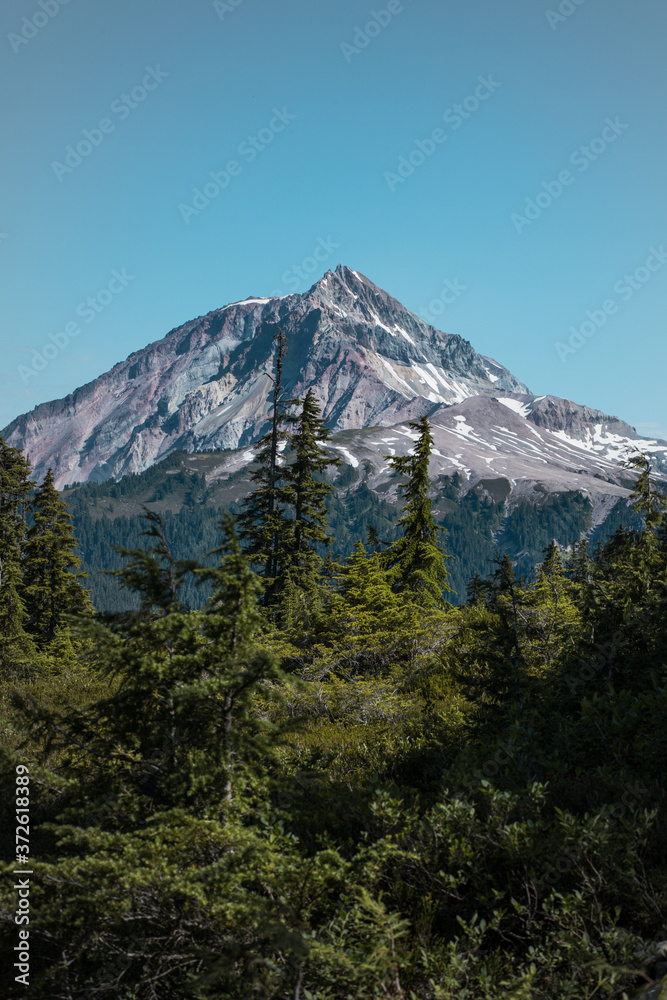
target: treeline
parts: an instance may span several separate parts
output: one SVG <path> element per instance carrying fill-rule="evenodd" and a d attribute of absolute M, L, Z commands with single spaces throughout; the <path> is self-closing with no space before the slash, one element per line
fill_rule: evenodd
<path fill-rule="evenodd" d="M 51 469 L 37 490 L 29 478 L 30 466 L 20 450 L 11 448 L 0 437 L 0 672 L 6 677 L 28 671 L 38 658 L 57 660 L 73 652 L 66 622 L 69 616 L 92 615 L 93 608 L 76 572 L 79 566 L 69 513 L 54 486 Z"/>
<path fill-rule="evenodd" d="M 222 483 L 208 484 L 203 472 L 188 468 L 194 457 L 178 452 L 142 474 L 126 476 L 117 483 L 86 484 L 61 494 L 72 516 L 82 568 L 87 572 L 92 601 L 100 611 L 115 612 L 137 606 L 118 580 L 104 571 L 121 569 L 122 559 L 117 550 L 137 547 L 143 528 L 140 505 L 145 504 L 160 511 L 175 559 L 191 556 L 204 562 L 216 543 L 221 505 L 237 516 L 242 510 L 238 497 L 251 489 L 248 469 L 239 470 Z M 535 502 L 524 498 L 507 505 L 510 483 L 501 479 L 480 482 L 470 490 L 459 472 L 430 481 L 435 522 L 447 531 L 446 547 L 453 557 L 449 565 L 452 604 L 465 603 L 467 583 L 476 574 L 487 576 L 501 557 L 508 554 L 519 576 L 532 581 L 544 547 L 553 539 L 566 549 L 588 532 L 592 547 L 605 541 L 621 526 L 640 527 L 640 519 L 624 499 L 619 499 L 602 522 L 592 529 L 592 502 L 577 490 L 544 495 Z M 400 505 L 388 502 L 368 487 L 361 472 L 347 465 L 335 476 L 326 480 L 334 487 L 325 499 L 327 532 L 331 539 L 330 547 L 317 543 L 316 549 L 325 559 L 329 551 L 339 563 L 351 555 L 358 539 L 366 539 L 370 528 L 383 543 L 392 544 L 399 536 Z M 205 594 L 188 583 L 185 597 L 192 607 L 202 607 Z"/>
<path fill-rule="evenodd" d="M 3 805 L 13 800 L 16 763 L 30 766 L 31 782 L 30 989 L 45 1000 L 377 1000 L 618 1000 L 638 996 L 658 1000 L 666 965 L 667 851 L 664 766 L 667 746 L 667 504 L 641 456 L 632 501 L 639 526 L 622 528 L 593 553 L 579 540 L 564 566 L 557 545 L 547 544 L 535 579 L 524 585 L 508 556 L 470 582 L 464 606 L 449 603 L 449 559 L 427 487 L 431 432 L 426 418 L 412 423 L 417 435 L 412 455 L 390 460 L 401 485 L 402 511 L 393 542 L 369 532 L 342 563 L 326 556 L 326 501 L 332 487 L 322 479 L 327 434 L 312 394 L 295 403 L 281 393 L 279 338 L 272 426 L 261 447 L 253 488 L 235 519 L 227 512 L 210 566 L 173 556 L 161 517 L 149 513 L 142 546 L 126 554 L 119 578 L 136 600 L 132 612 L 81 617 L 60 672 L 37 658 L 29 671 L 4 675 Z M 7 955 L 16 943 L 13 850 L 7 850 L 2 916 Z M 186 589 L 208 587 L 202 608 L 189 606 Z M 3 996 L 26 995 L 10 974 Z M 280 460 L 283 433 L 292 461 Z"/>

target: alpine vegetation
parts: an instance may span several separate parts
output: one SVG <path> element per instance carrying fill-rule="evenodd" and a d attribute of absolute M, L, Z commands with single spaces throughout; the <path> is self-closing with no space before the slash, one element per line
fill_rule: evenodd
<path fill-rule="evenodd" d="M 412 446 L 407 456 L 387 456 L 403 505 L 396 539 L 388 542 L 372 526 L 342 561 L 327 522 L 325 468 L 337 465 L 315 394 L 292 398 L 285 387 L 288 340 L 280 328 L 273 336 L 271 423 L 259 446 L 253 487 L 238 518 L 221 510 L 218 542 L 205 564 L 175 557 L 163 518 L 147 509 L 140 547 L 123 550 L 117 577 L 134 599 L 131 612 L 95 613 L 79 576 L 75 534 L 50 472 L 36 488 L 22 451 L 0 443 L 0 696 L 4 710 L 2 788 L 20 804 L 16 822 L 32 820 L 30 835 L 5 844 L 0 932 L 16 967 L 7 966 L 3 997 L 18 998 L 28 982 L 35 995 L 64 1000 L 194 997 L 215 1000 L 290 997 L 330 1000 L 354 998 L 537 997 L 552 1000 L 594 995 L 620 1000 L 649 985 L 657 997 L 664 974 L 665 844 L 664 756 L 667 751 L 667 641 L 664 588 L 667 571 L 667 500 L 641 452 L 630 461 L 637 528 L 622 527 L 592 554 L 583 538 L 566 555 L 552 542 L 531 579 L 522 581 L 508 556 L 488 576 L 471 579 L 464 604 L 452 606 L 446 540 L 435 522 L 429 474 L 434 438 L 426 415 L 408 423 Z M 188 580 L 206 595 L 196 609 L 187 602 Z"/>

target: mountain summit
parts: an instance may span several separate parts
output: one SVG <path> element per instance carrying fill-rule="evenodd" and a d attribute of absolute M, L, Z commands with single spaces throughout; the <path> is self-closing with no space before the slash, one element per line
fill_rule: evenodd
<path fill-rule="evenodd" d="M 14 420 L 2 433 L 11 444 L 27 451 L 38 479 L 52 466 L 58 488 L 75 482 L 100 481 L 144 470 L 174 450 L 234 449 L 252 444 L 267 428 L 271 409 L 273 337 L 278 324 L 289 337 L 289 351 L 285 367 L 286 388 L 297 397 L 314 387 L 332 431 L 392 425 L 474 396 L 503 393 L 528 394 L 528 389 L 503 366 L 477 353 L 466 340 L 428 325 L 360 273 L 340 264 L 303 293 L 271 298 L 252 297 L 223 307 L 173 330 L 162 339 L 133 354 L 110 371 L 61 400 L 45 403 Z"/>
<path fill-rule="evenodd" d="M 390 488 L 384 454 L 410 450 L 413 435 L 404 422 L 427 413 L 434 430 L 433 476 L 463 471 L 469 488 L 501 477 L 512 493 L 575 490 L 586 492 L 597 506 L 627 493 L 628 476 L 619 465 L 630 447 L 650 453 L 655 470 L 667 473 L 667 444 L 640 438 L 634 429 L 619 419 L 554 396 L 535 396 L 502 365 L 477 353 L 466 340 L 428 325 L 359 272 L 339 264 L 304 293 L 271 298 L 249 297 L 184 324 L 64 399 L 42 404 L 12 422 L 2 433 L 9 443 L 26 451 L 40 480 L 51 466 L 58 487 L 77 482 L 101 481 L 143 471 L 173 452 L 231 451 L 216 474 L 225 476 L 253 460 L 252 445 L 270 426 L 275 327 L 280 325 L 288 337 L 288 354 L 283 372 L 285 389 L 299 398 L 312 386 L 336 441 L 332 444 L 355 469 L 363 469 L 371 487 L 382 491 Z"/>

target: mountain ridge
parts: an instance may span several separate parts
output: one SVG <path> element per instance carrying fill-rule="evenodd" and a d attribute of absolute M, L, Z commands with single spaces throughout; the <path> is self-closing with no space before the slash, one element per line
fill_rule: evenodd
<path fill-rule="evenodd" d="M 536 397 L 503 365 L 475 351 L 470 342 L 425 323 L 361 273 L 340 264 L 304 292 L 275 297 L 252 296 L 181 324 L 65 398 L 44 403 L 15 419 L 2 433 L 9 443 L 27 451 L 38 479 L 52 466 L 58 488 L 77 482 L 98 482 L 145 470 L 174 451 L 231 450 L 251 446 L 269 426 L 275 329 L 279 324 L 290 340 L 284 368 L 285 387 L 297 397 L 313 386 L 332 432 L 395 426 L 426 413 L 432 421 L 450 423 L 446 413 L 470 399 L 487 400 L 474 405 L 475 433 L 467 445 L 476 444 L 474 473 L 482 473 L 490 455 L 478 451 L 484 438 L 495 439 L 498 420 L 507 433 L 493 447 L 512 451 L 512 433 L 524 440 L 524 452 L 530 452 L 531 425 L 545 455 L 577 446 L 591 469 L 602 459 L 617 458 L 634 440 L 644 442 L 659 467 L 667 470 L 667 444 L 638 437 L 634 428 L 615 417 L 551 396 Z M 487 401 L 505 399 L 500 409 Z M 450 462 L 469 468 L 452 454 Z M 524 422 L 516 425 L 512 412 Z"/>

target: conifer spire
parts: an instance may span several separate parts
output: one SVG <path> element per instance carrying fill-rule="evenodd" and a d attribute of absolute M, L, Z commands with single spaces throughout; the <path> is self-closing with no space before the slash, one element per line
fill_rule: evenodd
<path fill-rule="evenodd" d="M 21 586 L 21 565 L 25 550 L 26 518 L 29 494 L 33 486 L 29 479 L 30 465 L 20 450 L 10 447 L 0 436 L 0 669 L 3 674 L 12 673 L 28 664 L 34 655 L 34 648 L 25 631 L 25 624 L 27 614 Z"/>
<path fill-rule="evenodd" d="M 294 586 L 307 593 L 314 593 L 319 583 L 322 561 L 316 550 L 317 544 L 330 545 L 330 537 L 327 533 L 326 498 L 332 490 L 331 486 L 317 479 L 327 467 L 341 465 L 341 460 L 321 445 L 332 438 L 321 415 L 320 407 L 312 387 L 307 393 L 297 420 L 297 428 L 290 438 L 290 449 L 295 459 L 284 471 L 285 484 L 281 496 L 294 513 L 293 537 L 283 554 L 283 565 Z"/>
<path fill-rule="evenodd" d="M 85 574 L 77 574 L 81 560 L 75 555 L 76 543 L 71 522 L 72 517 L 55 489 L 53 471 L 49 469 L 41 486 L 36 492 L 30 504 L 34 523 L 27 533 L 22 590 L 27 612 L 27 628 L 41 649 L 52 641 L 68 615 L 89 615 L 93 612 L 88 593 L 78 580 Z"/>
<path fill-rule="evenodd" d="M 280 446 L 285 444 L 290 436 L 285 426 L 295 419 L 288 414 L 288 407 L 296 402 L 287 396 L 282 384 L 284 360 L 287 348 L 287 338 L 282 329 L 277 327 L 274 342 L 276 346 L 275 376 L 269 376 L 273 381 L 273 407 L 270 430 L 259 440 L 257 459 L 259 466 L 251 474 L 251 478 L 257 485 L 254 491 L 244 498 L 238 524 L 245 551 L 255 564 L 261 565 L 265 586 L 264 604 L 275 604 L 276 597 L 274 584 L 280 570 L 279 555 L 291 530 L 291 525 L 285 515 L 281 500 L 281 486 L 283 478 L 283 464 L 280 458 Z"/>
<path fill-rule="evenodd" d="M 444 604 L 443 593 L 452 592 L 445 563 L 446 557 L 438 543 L 438 533 L 446 530 L 435 523 L 432 512 L 432 504 L 428 494 L 428 469 L 433 440 L 427 416 L 423 416 L 419 420 L 409 422 L 409 426 L 419 434 L 412 454 L 405 456 L 384 456 L 396 473 L 409 476 L 407 483 L 401 487 L 405 500 L 404 513 L 398 524 L 403 527 L 403 534 L 384 554 L 384 561 L 394 590 L 415 602 L 428 606 L 440 606 Z"/>

